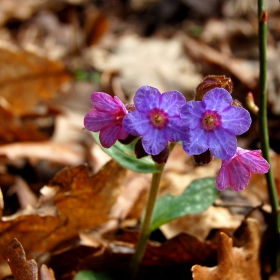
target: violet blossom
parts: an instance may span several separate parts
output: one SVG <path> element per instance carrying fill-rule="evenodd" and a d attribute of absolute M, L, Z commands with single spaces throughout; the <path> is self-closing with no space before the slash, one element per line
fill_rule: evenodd
<path fill-rule="evenodd" d="M 185 127 L 186 133 L 185 137 L 183 140 L 183 148 L 189 155 L 200 155 L 208 149 L 215 157 L 226 160 L 230 159 L 235 153 L 237 146 L 237 142 L 236 135 L 240 135 L 247 131 L 251 124 L 251 118 L 249 112 L 245 109 L 241 107 L 232 106 L 233 100 L 229 92 L 222 88 L 214 88 L 206 93 L 203 97 L 202 101 L 189 101 L 181 108 L 181 117 Z"/>
<path fill-rule="evenodd" d="M 143 86 L 137 90 L 134 99 L 135 110 L 126 115 L 123 120 L 123 125 L 126 131 L 135 136 L 142 136 L 142 144 L 146 153 L 152 155 L 157 155 L 165 149 L 169 142 L 175 142 L 182 140 L 184 132 L 181 126 L 180 109 L 186 102 L 185 97 L 178 91 L 169 91 L 161 94 L 158 89 L 148 86 Z"/>
<path fill-rule="evenodd" d="M 269 163 L 261 156 L 261 150 L 252 150 L 254 151 L 247 150 L 237 147 L 236 153 L 230 160 L 222 161 L 222 165 L 218 173 L 216 181 L 217 190 L 221 191 L 229 187 L 236 191 L 240 191 L 246 188 L 252 173 L 267 173 L 270 167 Z"/>
<path fill-rule="evenodd" d="M 119 98 L 115 96 L 114 98 L 107 94 L 103 92 L 94 92 L 91 96 L 91 102 L 94 108 L 87 113 L 84 119 L 84 125 L 87 130 L 94 132 L 100 132 L 99 138 L 101 143 L 103 147 L 108 148 L 115 144 L 118 139 L 125 139 L 129 134 L 123 129 L 122 123 L 124 116 L 128 113 L 124 105 Z"/>

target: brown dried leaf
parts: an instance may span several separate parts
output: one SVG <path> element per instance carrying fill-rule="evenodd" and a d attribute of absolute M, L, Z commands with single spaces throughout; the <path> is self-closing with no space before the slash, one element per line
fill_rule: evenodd
<path fill-rule="evenodd" d="M 43 264 L 40 269 L 39 274 L 40 272 L 40 280 L 55 280 L 55 278 L 53 270 L 49 268 L 44 264 Z"/>
<path fill-rule="evenodd" d="M 125 171 L 120 165 L 113 161 L 109 161 L 98 173 L 93 176 L 89 176 L 87 166 L 81 166 L 65 169 L 58 173 L 47 188 L 53 190 L 54 196 L 44 197 L 48 202 L 28 215 L 16 215 L 13 217 L 3 217 L 0 223 L 0 247 L 2 247 L 14 237 L 20 240 L 27 253 L 28 257 L 35 258 L 42 253 L 50 251 L 65 241 L 77 236 L 80 231 L 94 228 L 102 224 L 108 220 L 108 215 L 112 206 L 118 197 Z M 52 207 L 57 208 L 58 216 L 46 216 L 43 209 Z"/>
<path fill-rule="evenodd" d="M 26 0 L 23 5 L 19 5 L 19 1 L 1 0 L 0 3 L 0 25 L 2 25 L 7 21 L 11 19 L 15 19 L 25 20 L 32 16 L 32 14 L 38 10 L 40 8 L 44 7 L 47 1 L 45 0 L 33 1 L 35 0 Z"/>
<path fill-rule="evenodd" d="M 80 164 L 84 161 L 83 152 L 80 147 L 81 146 L 71 143 L 63 143 L 48 141 L 42 142 L 24 142 L 7 144 L 0 147 L 0 155 L 4 155 L 10 160 L 14 161 L 19 159 L 26 158 L 30 160 L 30 161 L 45 160 L 62 164 L 67 166 L 71 166 Z"/>
<path fill-rule="evenodd" d="M 190 267 L 196 263 L 207 265 L 214 265 L 216 262 L 216 244 L 208 242 L 203 242 L 194 237 L 187 234 L 181 233 L 181 234 L 161 244 L 153 241 L 149 243 L 139 273 L 139 279 L 152 279 L 152 271 L 156 271 L 156 275 L 163 279 L 171 279 L 167 276 L 180 277 L 179 280 L 187 277 L 190 273 Z M 86 237 L 92 239 L 92 243 L 101 244 L 104 250 L 96 254 L 89 253 L 84 259 L 79 259 L 79 269 L 91 269 L 97 271 L 112 271 L 113 275 L 120 273 L 121 277 L 127 271 L 127 266 L 133 253 L 133 249 L 139 237 L 139 233 L 131 231 L 123 230 L 118 230 L 101 235 L 96 234 Z M 68 256 L 66 251 L 60 255 L 61 258 Z M 59 255 L 55 257 L 59 259 Z"/>
<path fill-rule="evenodd" d="M 225 54 L 219 52 L 207 45 L 201 42 L 199 42 L 191 38 L 192 37 L 185 36 L 185 48 L 188 54 L 196 61 L 205 61 L 212 64 L 216 65 L 227 71 L 232 75 L 236 77 L 245 85 L 250 89 L 256 88 L 257 82 L 257 76 L 258 74 L 255 68 L 250 66 L 247 61 L 235 58 L 230 57 L 229 55 Z"/>
<path fill-rule="evenodd" d="M 2 255 L 8 263 L 9 265 L 15 280 L 38 280 L 38 269 L 36 261 L 33 259 L 27 262 L 24 250 L 20 242 L 15 238 L 6 245 L 2 253 Z M 45 265 L 41 265 L 39 272 L 39 280 L 55 280 L 54 272 Z"/>
<path fill-rule="evenodd" d="M 150 243 L 147 249 L 147 251 L 143 260 L 143 264 L 149 266 L 153 265 L 160 266 L 184 263 L 190 265 L 197 263 L 203 264 L 215 261 L 215 245 L 198 240 L 196 237 L 183 233 L 181 233 L 160 246 L 157 246 Z"/>
<path fill-rule="evenodd" d="M 245 222 L 242 234 L 244 246 L 239 248 L 232 246 L 232 238 L 228 237 L 225 233 L 220 233 L 219 243 L 217 249 L 218 265 L 214 267 L 204 267 L 199 265 L 195 265 L 192 267 L 193 279 L 196 280 L 243 280 L 261 280 L 260 271 L 259 255 L 260 239 L 258 222 L 254 219 L 248 218 Z"/>
<path fill-rule="evenodd" d="M 8 263 L 9 265 L 15 280 L 37 280 L 38 278 L 38 270 L 37 263 L 33 259 L 29 261 L 26 260 L 26 258 L 24 250 L 20 242 L 15 238 L 14 238 L 6 245 L 2 253 L 2 255 Z"/>
<path fill-rule="evenodd" d="M 29 112 L 39 101 L 52 99 L 70 79 L 71 77 L 62 63 L 56 61 L 52 61 L 44 57 L 38 55 L 18 48 L 14 45 L 0 40 L 0 89 L 1 95 L 11 108 L 13 112 L 20 115 Z"/>
<path fill-rule="evenodd" d="M 48 139 L 47 135 L 42 132 L 35 126 L 34 122 L 28 120 L 24 120 L 19 117 L 14 115 L 14 113 L 8 110 L 0 105 L 0 144 L 10 143 L 16 141 L 29 141 L 27 140 L 38 141 L 46 140 Z M 0 102 L 1 104 L 1 99 Z"/>

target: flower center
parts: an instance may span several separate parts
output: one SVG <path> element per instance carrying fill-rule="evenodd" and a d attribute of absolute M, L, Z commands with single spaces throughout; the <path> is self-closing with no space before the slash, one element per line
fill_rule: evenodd
<path fill-rule="evenodd" d="M 118 110 L 118 111 L 115 116 L 115 122 L 119 124 L 121 124 L 123 119 L 126 114 L 123 110 Z"/>
<path fill-rule="evenodd" d="M 161 109 L 155 108 L 156 109 L 152 109 L 149 113 L 149 117 L 153 126 L 155 126 L 157 128 L 165 128 L 168 122 L 168 114 Z"/>
<path fill-rule="evenodd" d="M 202 119 L 202 123 L 203 127 L 207 130 L 212 130 L 214 129 L 221 124 L 221 117 L 216 111 L 207 110 L 204 114 Z"/>

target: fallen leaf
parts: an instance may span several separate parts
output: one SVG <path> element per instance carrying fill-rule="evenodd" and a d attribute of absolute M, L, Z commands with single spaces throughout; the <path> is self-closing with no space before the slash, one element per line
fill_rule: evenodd
<path fill-rule="evenodd" d="M 103 45 L 93 46 L 89 51 L 88 56 L 92 62 L 92 65 L 99 70 L 106 73 L 119 73 L 111 79 L 118 79 L 120 86 L 125 94 L 132 100 L 133 95 L 138 88 L 146 84 L 156 87 L 162 92 L 175 89 L 189 94 L 189 98 L 193 98 L 193 91 L 197 85 L 202 79 L 195 66 L 184 54 L 182 37 L 178 36 L 166 39 L 152 38 L 142 38 L 139 36 L 127 34 L 116 37 L 112 34 L 110 36 L 104 36 L 104 40 Z M 111 38 L 113 47 L 109 49 L 106 46 L 106 39 Z"/>
<path fill-rule="evenodd" d="M 46 140 L 49 138 L 46 134 L 41 131 L 39 127 L 35 125 L 36 117 L 31 120 L 27 120 L 15 115 L 12 111 L 6 109 L 1 103 L 6 103 L 6 101 L 3 101 L 3 96 L 2 99 L 0 93 L 0 144 L 4 144 L 13 142 L 22 141 L 41 141 Z"/>
<path fill-rule="evenodd" d="M 257 82 L 257 77 L 258 73 L 254 64 L 250 64 L 248 61 L 240 59 L 230 57 L 229 55 L 221 53 L 212 48 L 204 43 L 196 41 L 190 37 L 185 35 L 185 48 L 189 56 L 193 58 L 193 60 L 197 61 L 201 61 L 210 63 L 214 65 L 220 66 L 223 70 L 228 72 L 232 75 L 236 77 L 245 85 L 252 90 L 256 88 Z"/>
<path fill-rule="evenodd" d="M 39 275 L 40 275 L 39 279 L 42 280 L 55 280 L 55 278 L 53 270 L 49 268 L 44 264 L 40 267 Z"/>
<path fill-rule="evenodd" d="M 2 255 L 9 265 L 15 280 L 38 280 L 38 267 L 36 262 L 34 259 L 27 261 L 24 250 L 20 242 L 15 238 L 14 238 L 5 246 Z M 54 275 L 51 269 L 48 269 L 45 265 L 40 268 L 40 280 L 55 280 Z"/>
<path fill-rule="evenodd" d="M 160 279 L 170 279 L 171 275 L 174 277 L 189 279 L 191 266 L 197 263 L 205 265 L 214 265 L 216 262 L 216 244 L 209 242 L 203 242 L 192 236 L 184 233 L 181 234 L 161 244 L 157 242 L 151 241 L 148 243 L 147 250 L 141 265 L 137 279 L 153 279 L 153 274 L 160 276 Z M 82 260 L 79 260 L 79 270 L 84 270 L 89 269 L 95 271 L 105 271 L 112 274 L 116 280 L 118 276 L 122 279 L 128 271 L 128 267 L 133 251 L 135 245 L 139 236 L 138 232 L 119 229 L 105 234 L 92 236 L 95 242 L 103 245 L 104 250 L 98 254 L 90 254 Z M 67 256 L 66 251 L 60 257 Z M 59 259 L 59 255 L 55 258 Z"/>
<path fill-rule="evenodd" d="M 59 246 L 63 241 L 68 240 L 76 236 L 81 231 L 98 227 L 109 219 L 108 215 L 119 194 L 126 171 L 114 161 L 110 161 L 95 175 L 89 176 L 88 168 L 84 165 L 72 168 L 67 168 L 59 172 L 50 183 L 48 187 L 52 192 L 43 191 L 46 195 L 41 197 L 41 206 L 27 215 L 23 215 L 17 214 L 13 216 L 3 217 L 0 223 L 0 247 L 2 247 L 14 237 L 20 240 L 27 253 L 27 256 L 35 259 Z M 52 216 L 44 214 L 44 207 L 48 210 L 52 207 L 57 210 L 57 215 Z"/>
<path fill-rule="evenodd" d="M 214 267 L 206 267 L 198 265 L 192 266 L 193 280 L 261 280 L 259 257 L 260 241 L 259 226 L 256 220 L 249 218 L 245 222 L 241 236 L 243 239 L 243 247 L 233 247 L 233 242 L 231 238 L 221 231 L 219 241 L 217 248 L 218 265 Z"/>
<path fill-rule="evenodd" d="M 6 156 L 9 160 L 14 161 L 19 159 L 26 158 L 33 162 L 40 160 L 47 160 L 53 162 L 59 163 L 68 166 L 72 166 L 80 164 L 84 161 L 83 153 L 81 148 L 78 144 L 70 143 L 62 143 L 50 141 L 44 141 L 42 142 L 27 142 L 13 143 L 0 146 L 0 155 Z"/>
<path fill-rule="evenodd" d="M 1 40 L 0 43 L 0 94 L 12 109 L 15 114 L 21 115 L 30 111 L 42 100 L 51 100 L 58 92 L 62 90 L 62 86 L 70 81 L 71 77 L 62 63 L 57 61 L 52 61 L 46 58 L 31 52 L 26 51 L 19 48 L 14 44 Z"/>
<path fill-rule="evenodd" d="M 1 26 L 7 21 L 14 18 L 22 20 L 26 20 L 27 19 L 35 12 L 40 8 L 44 7 L 44 5 L 46 5 L 47 0 L 32 1 L 34 0 L 26 0 L 24 6 L 18 5 L 18 1 L 2 0 L 0 2 L 0 24 Z"/>

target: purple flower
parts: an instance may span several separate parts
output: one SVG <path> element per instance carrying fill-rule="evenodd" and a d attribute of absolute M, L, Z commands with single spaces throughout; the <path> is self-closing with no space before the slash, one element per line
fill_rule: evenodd
<path fill-rule="evenodd" d="M 107 94 L 102 92 L 94 92 L 91 96 L 91 102 L 94 108 L 87 113 L 84 119 L 84 127 L 90 131 L 96 132 L 100 131 L 99 139 L 103 147 L 108 148 L 115 144 L 118 139 L 125 139 L 129 134 L 124 129 L 122 125 L 123 118 L 128 113 L 124 105 L 119 98 L 115 96 L 114 98 Z"/>
<path fill-rule="evenodd" d="M 186 102 L 185 98 L 182 93 L 175 91 L 166 92 L 162 94 L 155 88 L 148 86 L 144 86 L 137 90 L 134 98 L 134 102 L 136 109 L 124 117 L 123 124 L 126 131 L 135 136 L 142 136 L 142 145 L 147 154 L 156 155 L 165 149 L 169 141 L 176 142 L 183 139 L 184 132 L 181 127 L 180 109 Z"/>
<path fill-rule="evenodd" d="M 243 149 L 238 147 L 235 154 L 231 159 L 226 161 L 222 161 L 222 165 L 219 171 L 217 176 L 216 183 L 217 189 L 221 191 L 229 187 L 236 191 L 240 191 L 246 188 L 252 173 L 267 173 L 270 167 L 269 163 L 264 159 L 263 159 L 261 155 L 261 150 L 257 150 L 251 151 Z"/>
<path fill-rule="evenodd" d="M 229 92 L 222 88 L 214 88 L 206 93 L 201 101 L 191 101 L 182 107 L 181 112 L 181 117 L 183 122 L 186 127 L 186 134 L 183 140 L 183 148 L 189 155 L 198 155 L 209 149 L 213 155 L 224 160 L 230 159 L 236 151 L 237 145 L 236 135 L 242 134 L 248 130 L 251 124 L 251 120 L 249 112 L 245 109 L 240 107 L 232 106 L 233 100 Z"/>

